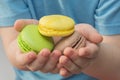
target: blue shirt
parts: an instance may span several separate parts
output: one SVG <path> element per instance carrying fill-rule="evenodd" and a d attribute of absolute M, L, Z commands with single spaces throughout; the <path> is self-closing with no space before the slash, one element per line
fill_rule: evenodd
<path fill-rule="evenodd" d="M 15 20 L 20 19 L 35 19 L 39 20 L 42 16 L 46 15 L 55 14 L 61 14 L 66 15 L 71 17 L 75 20 L 76 24 L 79 23 L 87 23 L 92 25 L 100 34 L 105 35 L 109 35 L 120 34 L 120 0 L 0 0 L 0 26 L 13 26 Z M 52 74 L 50 73 L 46 74 L 39 72 L 22 71 L 15 68 L 15 71 L 17 75 L 17 80 L 54 80 L 52 79 L 57 80 L 97 80 L 93 78 L 82 73 L 77 75 L 73 75 L 73 76 L 66 78 L 64 78 L 58 74 Z"/>

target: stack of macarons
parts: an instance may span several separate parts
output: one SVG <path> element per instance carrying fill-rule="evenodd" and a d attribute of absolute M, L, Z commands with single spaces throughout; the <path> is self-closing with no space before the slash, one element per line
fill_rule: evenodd
<path fill-rule="evenodd" d="M 79 33 L 74 30 L 74 27 L 75 23 L 73 19 L 67 16 L 61 15 L 46 15 L 48 16 L 43 16 L 39 21 L 39 25 L 27 25 L 20 33 L 18 37 L 18 45 L 22 52 L 36 51 L 35 52 L 37 53 L 44 48 L 48 48 L 50 50 L 56 49 L 62 51 L 63 51 L 65 47 L 71 47 L 76 49 L 80 47 L 86 45 L 84 44 L 85 42 L 85 38 L 79 34 Z M 57 45 L 55 45 L 53 39 L 51 38 L 55 36 L 62 37 L 64 38 L 58 42 Z"/>

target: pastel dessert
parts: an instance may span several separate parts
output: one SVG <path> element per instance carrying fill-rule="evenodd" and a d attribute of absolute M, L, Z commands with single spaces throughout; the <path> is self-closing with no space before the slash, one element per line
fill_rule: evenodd
<path fill-rule="evenodd" d="M 28 25 L 25 27 L 24 28 L 20 33 L 17 39 L 19 48 L 21 49 L 21 51 L 25 53 L 25 52 L 34 51 L 37 53 L 40 51 L 42 50 L 40 49 L 47 48 L 50 50 L 52 50 L 54 47 L 54 43 L 52 38 L 51 37 L 47 37 L 40 34 L 38 30 L 38 25 L 30 24 L 32 25 Z"/>
<path fill-rule="evenodd" d="M 85 46 L 85 41 L 86 43 L 85 39 L 86 40 L 83 36 L 76 31 L 71 35 L 63 38 L 56 44 L 56 45 L 54 49 L 62 51 L 67 47 L 71 47 L 75 49 L 78 49 Z"/>
<path fill-rule="evenodd" d="M 50 15 L 42 17 L 39 21 L 39 26 L 38 28 L 40 33 L 45 36 L 53 36 L 51 37 L 55 36 L 62 37 L 62 39 L 56 44 L 54 49 L 56 49 L 62 51 L 67 47 L 71 47 L 75 49 L 78 49 L 84 46 L 85 46 L 85 38 L 80 34 L 76 31 L 75 32 L 74 27 L 75 23 L 73 19 L 67 16 L 61 15 Z"/>
<path fill-rule="evenodd" d="M 49 15 L 47 16 L 43 16 L 39 21 L 39 28 L 38 28 L 40 33 L 43 35 L 48 36 L 59 36 L 64 37 L 70 35 L 74 32 L 74 25 L 75 23 L 73 19 L 67 16 L 61 15 Z"/>

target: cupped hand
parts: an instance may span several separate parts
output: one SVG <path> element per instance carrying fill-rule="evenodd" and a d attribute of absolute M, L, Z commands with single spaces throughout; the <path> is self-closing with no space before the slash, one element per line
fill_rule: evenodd
<path fill-rule="evenodd" d="M 60 55 L 61 57 L 61 52 L 57 50 L 54 50 L 52 53 L 50 50 L 46 49 L 41 50 L 38 54 L 38 55 L 34 52 L 33 51 L 26 53 L 22 53 L 19 49 L 17 45 L 17 42 L 15 42 L 16 40 L 13 42 L 13 45 L 16 45 L 17 49 L 16 54 L 16 59 L 17 67 L 20 69 L 24 70 L 37 71 L 45 72 L 46 74 L 46 72 L 57 73 L 59 72 L 59 68 L 58 70 L 57 66 L 59 59 Z M 17 20 L 14 25 L 15 30 L 19 32 L 27 25 L 32 24 L 38 24 L 38 21 L 33 19 L 25 19 L 21 20 Z"/>
<path fill-rule="evenodd" d="M 73 48 L 68 47 L 64 50 L 63 54 L 65 54 L 61 56 L 59 60 L 59 64 L 60 66 L 58 67 L 61 67 L 60 74 L 63 76 L 69 76 L 73 74 L 78 74 L 91 64 L 94 59 L 95 57 L 96 59 L 97 54 L 97 50 L 98 52 L 99 48 L 96 44 L 89 42 L 87 42 L 85 47 L 83 47 L 78 50 L 73 49 Z"/>
<path fill-rule="evenodd" d="M 57 66 L 59 58 L 61 55 L 61 53 L 59 51 L 55 50 L 51 53 L 50 50 L 46 49 L 42 49 L 44 50 L 40 51 L 40 53 L 38 54 L 36 59 L 31 63 L 26 66 L 32 71 L 39 71 L 39 70 L 45 73 L 50 72 L 54 73 L 58 73 L 59 70 L 58 70 Z"/>
<path fill-rule="evenodd" d="M 77 31 L 81 34 L 86 38 L 86 46 L 81 48 L 77 50 L 74 49 L 69 47 L 65 49 L 63 53 L 64 55 L 61 56 L 59 60 L 59 64 L 60 72 L 61 75 L 66 77 L 74 74 L 78 74 L 91 64 L 94 59 L 94 57 L 95 59 L 97 55 L 97 51 L 99 51 L 99 47 L 98 44 L 102 41 L 102 37 L 91 25 L 85 24 L 79 24 L 75 26 L 76 31 Z"/>
<path fill-rule="evenodd" d="M 25 19 L 27 20 L 23 19 L 21 20 L 17 20 L 14 25 L 14 27 L 6 29 L 7 30 L 2 30 L 4 31 L 8 31 L 9 32 L 8 37 L 9 35 L 9 40 L 5 40 L 7 41 L 3 43 L 6 45 L 6 51 L 9 58 L 12 64 L 16 67 L 23 70 L 30 70 L 26 67 L 27 66 L 25 65 L 30 63 L 37 58 L 37 56 L 35 52 L 29 52 L 26 54 L 27 53 L 22 53 L 19 48 L 17 44 L 17 37 L 19 34 L 19 33 L 26 25 L 31 24 L 38 24 L 38 21 L 37 20 L 29 19 Z M 7 39 L 6 37 L 5 39 Z"/>

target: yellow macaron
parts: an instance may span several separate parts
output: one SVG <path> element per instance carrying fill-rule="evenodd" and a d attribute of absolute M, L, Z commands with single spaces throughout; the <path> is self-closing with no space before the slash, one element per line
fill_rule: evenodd
<path fill-rule="evenodd" d="M 67 16 L 61 15 L 46 15 L 48 16 L 43 16 L 39 21 L 39 28 L 38 26 L 39 31 L 42 35 L 49 36 L 60 36 L 64 37 L 69 35 L 73 33 L 74 31 L 74 27 L 75 23 L 73 19 Z"/>

